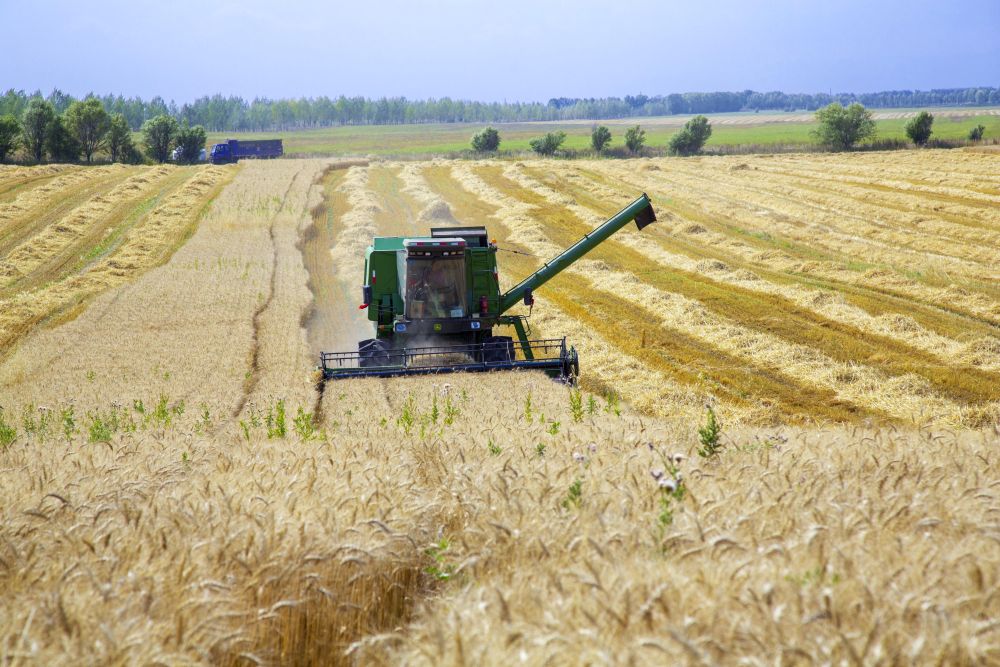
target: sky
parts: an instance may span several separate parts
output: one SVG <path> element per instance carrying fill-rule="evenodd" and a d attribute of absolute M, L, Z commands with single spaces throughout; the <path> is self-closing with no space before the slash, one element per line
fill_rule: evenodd
<path fill-rule="evenodd" d="M 10 88 L 48 92 L 55 87 L 79 97 L 89 92 L 162 97 L 182 103 L 212 93 L 272 98 L 328 95 L 403 96 L 413 99 L 448 97 L 486 101 L 545 101 L 553 97 L 598 97 L 697 91 L 872 92 L 881 90 L 1000 86 L 1000 0 L 771 0 L 577 0 L 572 2 L 551 0 L 354 0 L 169 0 L 0 0 L 0 91 Z"/>

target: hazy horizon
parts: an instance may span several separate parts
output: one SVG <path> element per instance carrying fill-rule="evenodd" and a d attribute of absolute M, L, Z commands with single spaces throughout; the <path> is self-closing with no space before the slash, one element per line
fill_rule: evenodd
<path fill-rule="evenodd" d="M 450 98 L 483 101 L 545 101 L 554 97 L 615 97 L 701 91 L 779 90 L 788 93 L 852 93 L 1000 85 L 1000 1 L 970 0 L 949 5 L 898 0 L 872 5 L 856 0 L 846 0 L 834 7 L 782 0 L 756 8 L 747 2 L 683 3 L 632 2 L 611 7 L 599 2 L 509 2 L 502 5 L 441 0 L 422 4 L 391 2 L 336 7 L 310 0 L 274 7 L 263 1 L 176 2 L 170 7 L 110 1 L 94 7 L 65 0 L 0 3 L 0 22 L 13 28 L 6 37 L 8 53 L 22 54 L 0 63 L 0 89 L 50 92 L 54 87 L 78 97 L 90 93 L 162 98 L 182 103 L 213 94 L 276 98 L 335 96 Z"/>

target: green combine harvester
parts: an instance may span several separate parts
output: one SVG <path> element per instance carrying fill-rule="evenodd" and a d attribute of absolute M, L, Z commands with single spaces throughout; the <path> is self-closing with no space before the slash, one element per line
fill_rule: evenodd
<path fill-rule="evenodd" d="M 356 352 L 321 352 L 320 363 L 324 380 L 521 369 L 541 370 L 568 383 L 574 383 L 579 373 L 578 353 L 563 338 L 529 339 L 526 316 L 504 314 L 520 302 L 532 307 L 534 291 L 634 219 L 640 230 L 657 219 L 649 197 L 644 194 L 506 293 L 499 289 L 496 243 L 489 241 L 485 227 L 432 228 L 430 237 L 376 237 L 366 251 L 362 307 L 374 325 L 375 337 L 360 341 Z M 494 334 L 496 327 L 511 327 L 516 337 Z"/>

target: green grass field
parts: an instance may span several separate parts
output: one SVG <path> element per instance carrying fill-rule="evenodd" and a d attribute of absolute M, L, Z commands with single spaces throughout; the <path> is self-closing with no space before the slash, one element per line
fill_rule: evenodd
<path fill-rule="evenodd" d="M 353 155 L 408 156 L 452 153 L 469 149 L 471 137 L 486 124 L 454 123 L 449 124 L 350 126 L 270 133 L 209 133 L 209 145 L 228 138 L 248 139 L 283 138 L 286 155 Z M 708 116 L 713 124 L 713 134 L 706 146 L 759 145 L 763 146 L 809 144 L 814 143 L 812 132 L 816 125 L 810 113 L 714 114 Z M 589 149 L 592 121 L 496 124 L 502 138 L 501 149 L 507 151 L 528 151 L 531 139 L 550 131 L 564 131 L 568 135 L 563 148 L 582 150 Z M 933 139 L 963 139 L 972 127 L 983 123 L 987 138 L 1000 136 L 1000 115 L 968 115 L 970 110 L 932 109 L 935 116 Z M 646 131 L 646 146 L 663 148 L 687 117 L 658 117 L 637 119 L 598 121 L 612 128 L 612 148 L 622 146 L 625 128 L 639 123 Z M 905 139 L 904 126 L 908 120 L 901 118 L 879 118 L 913 110 L 876 110 L 879 139 Z"/>

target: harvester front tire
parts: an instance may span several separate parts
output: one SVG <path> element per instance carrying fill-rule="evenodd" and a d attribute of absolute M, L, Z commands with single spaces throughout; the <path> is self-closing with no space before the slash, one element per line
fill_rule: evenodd
<path fill-rule="evenodd" d="M 515 357 L 514 343 L 512 337 L 504 336 L 494 336 L 486 339 L 483 348 L 483 354 L 484 362 L 489 363 L 504 363 L 514 361 Z"/>
<path fill-rule="evenodd" d="M 368 339 L 358 342 L 359 354 L 359 366 L 363 368 L 372 367 L 388 366 L 390 362 L 388 345 L 382 341 L 377 339 Z"/>

